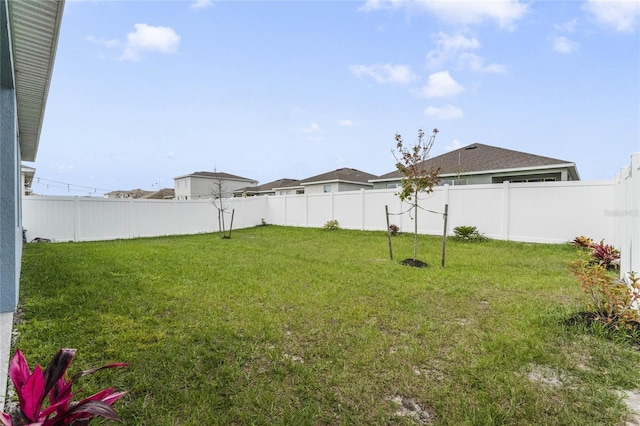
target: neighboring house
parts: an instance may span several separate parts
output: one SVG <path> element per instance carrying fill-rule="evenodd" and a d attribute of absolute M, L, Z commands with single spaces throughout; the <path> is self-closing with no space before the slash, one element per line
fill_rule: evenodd
<path fill-rule="evenodd" d="M 253 187 L 257 186 L 258 181 L 222 172 L 210 172 L 202 171 L 174 178 L 174 182 L 175 198 L 179 200 L 209 199 L 219 197 L 226 198 L 231 197 L 236 190 L 247 187 Z"/>
<path fill-rule="evenodd" d="M 153 194 L 153 191 L 148 191 L 140 189 L 136 189 L 132 190 L 120 190 L 114 191 L 104 194 L 104 198 L 132 198 L 136 199 L 143 198 L 147 198 L 147 196 Z"/>
<path fill-rule="evenodd" d="M 342 168 L 305 179 L 300 181 L 300 186 L 304 187 L 304 192 L 307 194 L 346 191 L 350 191 L 362 189 L 372 189 L 373 185 L 371 181 L 378 178 L 378 176 L 365 172 L 350 168 Z"/>
<path fill-rule="evenodd" d="M 0 303 L 0 314 L 12 315 L 16 308 L 18 299 L 22 246 L 22 210 L 23 178 L 21 174 L 21 161 L 34 162 L 36 158 L 61 24 L 64 0 L 37 1 L 39 2 L 0 0 L 0 206 Z M 4 402 L 4 386 L 0 386 L 0 403 Z M 29 173 L 25 173 L 24 180 L 26 185 Z M 0 326 L 4 324 L 5 315 L 0 315 L 3 322 Z"/>
<path fill-rule="evenodd" d="M 154 192 L 148 194 L 143 197 L 145 199 L 156 199 L 171 200 L 175 198 L 175 190 L 172 188 L 164 188 Z"/>
<path fill-rule="evenodd" d="M 425 164 L 427 168 L 440 167 L 440 184 L 460 185 L 501 183 L 505 181 L 516 182 L 572 181 L 580 179 L 575 163 L 571 162 L 482 144 L 476 143 L 426 160 Z M 369 181 L 374 184 L 374 189 L 396 188 L 404 176 L 396 170 Z"/>
<path fill-rule="evenodd" d="M 304 188 L 299 185 L 300 180 L 283 178 L 275 181 L 260 185 L 257 186 L 240 188 L 233 193 L 235 197 L 279 195 L 292 194 L 304 194 Z"/>
<path fill-rule="evenodd" d="M 35 175 L 36 169 L 22 164 L 21 167 L 21 193 L 26 196 L 33 195 L 33 190 L 31 186 Z"/>

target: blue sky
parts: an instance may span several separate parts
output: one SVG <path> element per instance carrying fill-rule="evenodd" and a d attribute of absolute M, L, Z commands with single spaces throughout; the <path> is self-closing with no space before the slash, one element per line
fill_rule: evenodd
<path fill-rule="evenodd" d="M 222 171 L 266 182 L 282 178 L 302 179 L 345 166 L 380 175 L 394 170 L 394 134 L 401 133 L 407 143 L 415 140 L 418 129 L 440 129 L 431 156 L 477 142 L 575 162 L 582 180 L 610 179 L 630 162 L 630 154 L 640 151 L 640 1 L 497 1 L 477 2 L 413 0 L 343 1 L 81 1 L 67 0 L 37 159 L 34 191 L 41 194 L 86 195 L 121 189 L 173 187 L 173 178 L 197 171 Z"/>

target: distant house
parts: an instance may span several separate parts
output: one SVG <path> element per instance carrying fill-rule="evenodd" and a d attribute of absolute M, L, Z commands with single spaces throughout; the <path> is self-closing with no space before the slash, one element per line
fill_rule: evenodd
<path fill-rule="evenodd" d="M 434 167 L 440 167 L 440 184 L 460 185 L 501 183 L 505 181 L 514 182 L 535 182 L 580 180 L 576 165 L 572 162 L 476 143 L 426 160 L 425 164 L 427 168 Z M 394 188 L 398 186 L 403 176 L 399 171 L 395 170 L 370 181 L 375 189 Z"/>
<path fill-rule="evenodd" d="M 121 199 L 126 198 L 131 198 L 135 199 L 146 198 L 147 195 L 153 194 L 153 191 L 148 191 L 140 189 L 135 189 L 131 190 L 118 190 L 109 192 L 104 194 L 104 198 L 117 198 Z"/>
<path fill-rule="evenodd" d="M 241 188 L 257 186 L 258 181 L 222 172 L 211 172 L 202 171 L 174 178 L 174 182 L 175 198 L 179 200 L 209 199 L 221 196 L 225 198 L 231 197 L 235 191 Z"/>
<path fill-rule="evenodd" d="M 36 169 L 32 167 L 22 164 L 21 167 L 21 182 L 22 194 L 26 196 L 33 195 L 33 190 L 31 186 L 35 175 Z"/>
<path fill-rule="evenodd" d="M 238 189 L 233 192 L 235 197 L 246 196 L 254 196 L 296 194 L 304 194 L 304 188 L 299 184 L 300 180 L 283 178 L 275 181 L 256 186 L 251 186 Z"/>
<path fill-rule="evenodd" d="M 175 190 L 172 188 L 164 188 L 154 192 L 153 192 L 144 196 L 143 198 L 148 199 L 157 199 L 170 200 L 175 198 Z"/>
<path fill-rule="evenodd" d="M 361 189 L 373 189 L 373 184 L 371 181 L 378 178 L 378 176 L 352 168 L 342 168 L 305 179 L 300 181 L 300 186 L 304 187 L 304 192 L 308 194 L 358 190 Z"/>

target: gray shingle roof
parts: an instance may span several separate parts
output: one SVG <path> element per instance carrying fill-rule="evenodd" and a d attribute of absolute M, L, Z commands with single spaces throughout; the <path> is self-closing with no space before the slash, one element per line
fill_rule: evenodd
<path fill-rule="evenodd" d="M 477 172 L 508 169 L 528 168 L 546 166 L 566 164 L 572 164 L 572 162 L 563 160 L 506 149 L 478 143 L 475 143 L 424 161 L 427 168 L 434 167 L 441 167 L 440 175 L 455 174 L 467 174 Z M 382 175 L 380 179 L 404 177 L 399 171 L 395 171 Z"/>
<path fill-rule="evenodd" d="M 366 183 L 370 180 L 379 178 L 378 176 L 352 168 L 343 168 L 325 173 L 304 179 L 299 183 L 302 185 L 317 183 L 321 182 L 340 181 Z"/>
<path fill-rule="evenodd" d="M 252 187 L 245 187 L 234 191 L 234 193 L 240 193 L 245 192 L 248 194 L 253 194 L 261 192 L 268 192 L 276 189 L 285 188 L 289 188 L 299 186 L 300 181 L 295 179 L 282 178 L 271 182 Z"/>
<path fill-rule="evenodd" d="M 200 171 L 189 174 L 181 176 L 174 178 L 175 179 L 187 177 L 201 177 L 218 179 L 235 180 L 240 180 L 254 182 L 258 183 L 256 180 L 243 177 L 227 173 L 221 172 L 215 172 Z"/>

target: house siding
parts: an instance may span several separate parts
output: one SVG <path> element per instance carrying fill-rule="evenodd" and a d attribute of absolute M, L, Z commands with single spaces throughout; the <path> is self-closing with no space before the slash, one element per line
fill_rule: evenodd
<path fill-rule="evenodd" d="M 0 13 L 2 13 L 2 24 L 0 30 L 0 167 L 0 236 L 0 312 L 5 313 L 14 311 L 17 306 L 19 288 L 20 266 L 22 248 L 21 203 L 20 151 L 17 134 L 17 110 L 15 90 L 13 84 L 13 66 L 10 51 L 10 40 L 7 25 L 7 15 L 6 2 L 0 0 Z"/>
<path fill-rule="evenodd" d="M 212 177 L 190 176 L 180 178 L 176 178 L 174 182 L 175 188 L 175 198 L 181 200 L 212 199 L 217 191 L 218 179 Z M 245 180 L 233 180 L 221 178 L 224 193 L 223 198 L 232 197 L 234 191 L 250 186 L 256 186 L 255 181 Z"/>

